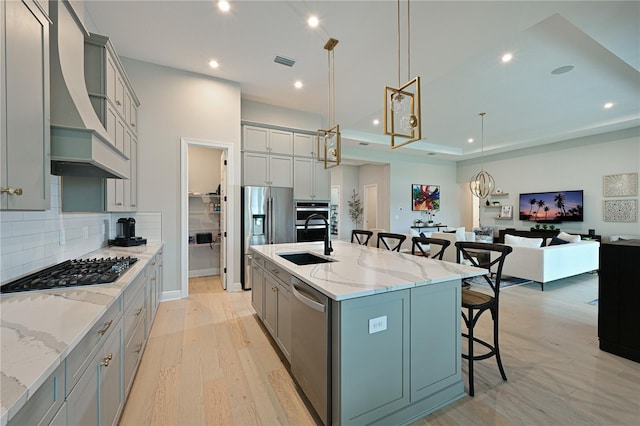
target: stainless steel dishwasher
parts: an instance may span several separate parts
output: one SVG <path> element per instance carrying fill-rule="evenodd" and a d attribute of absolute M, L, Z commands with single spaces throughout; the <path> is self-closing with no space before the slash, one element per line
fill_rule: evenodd
<path fill-rule="evenodd" d="M 330 423 L 330 364 L 331 360 L 330 329 L 330 305 L 329 298 L 297 278 L 292 277 L 292 292 L 294 296 L 291 305 L 292 342 L 291 347 L 291 371 L 296 381 L 325 425 Z"/>

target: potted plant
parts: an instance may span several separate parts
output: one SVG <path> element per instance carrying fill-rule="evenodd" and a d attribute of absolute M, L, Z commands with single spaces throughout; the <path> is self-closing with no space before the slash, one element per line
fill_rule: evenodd
<path fill-rule="evenodd" d="M 359 197 L 354 188 L 352 195 L 351 200 L 348 201 L 349 215 L 354 224 L 354 227 L 357 228 L 359 223 L 360 223 L 363 212 L 363 208 Z"/>

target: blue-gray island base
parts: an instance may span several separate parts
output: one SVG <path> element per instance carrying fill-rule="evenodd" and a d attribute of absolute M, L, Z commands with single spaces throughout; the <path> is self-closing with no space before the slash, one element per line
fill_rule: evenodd
<path fill-rule="evenodd" d="M 333 262 L 312 265 L 298 266 L 283 259 L 279 253 L 310 252 L 322 257 L 322 245 L 315 243 L 254 247 L 255 260 L 264 266 L 263 276 L 272 272 L 279 277 L 280 293 L 287 291 L 286 286 L 292 275 L 330 298 L 328 347 L 328 400 L 327 423 L 336 425 L 389 424 L 408 424 L 464 396 L 464 384 L 461 373 L 461 299 L 461 278 L 484 274 L 482 269 L 334 241 Z M 288 338 L 285 334 L 297 326 L 295 321 L 284 326 L 276 339 L 279 345 Z M 295 344 L 287 356 L 290 360 L 296 357 Z M 278 308 L 287 309 L 285 301 L 291 298 L 278 298 L 282 303 Z M 261 292 L 260 283 L 253 282 L 254 290 Z M 263 309 L 259 316 L 264 323 L 265 313 Z M 278 327 L 267 327 L 272 334 Z"/>

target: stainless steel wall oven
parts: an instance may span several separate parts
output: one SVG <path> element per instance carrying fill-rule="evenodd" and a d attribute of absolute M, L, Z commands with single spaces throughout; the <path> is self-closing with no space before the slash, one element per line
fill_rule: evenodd
<path fill-rule="evenodd" d="M 314 214 L 319 214 L 329 221 L 329 201 L 296 201 L 294 209 L 295 219 L 295 232 L 296 242 L 306 242 L 323 241 L 326 231 L 326 224 L 320 219 L 312 219 L 309 223 L 305 231 L 305 222 L 308 217 Z"/>

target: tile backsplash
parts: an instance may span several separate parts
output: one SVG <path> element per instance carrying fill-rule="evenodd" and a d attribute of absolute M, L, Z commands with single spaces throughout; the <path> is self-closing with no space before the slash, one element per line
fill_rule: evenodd
<path fill-rule="evenodd" d="M 0 282 L 4 282 L 39 269 L 70 259 L 77 258 L 107 245 L 108 239 L 116 237 L 115 224 L 119 217 L 134 217 L 136 221 L 136 233 L 152 241 L 161 241 L 161 213 L 61 213 L 59 207 L 59 177 L 51 176 L 51 209 L 46 211 L 0 211 Z"/>

